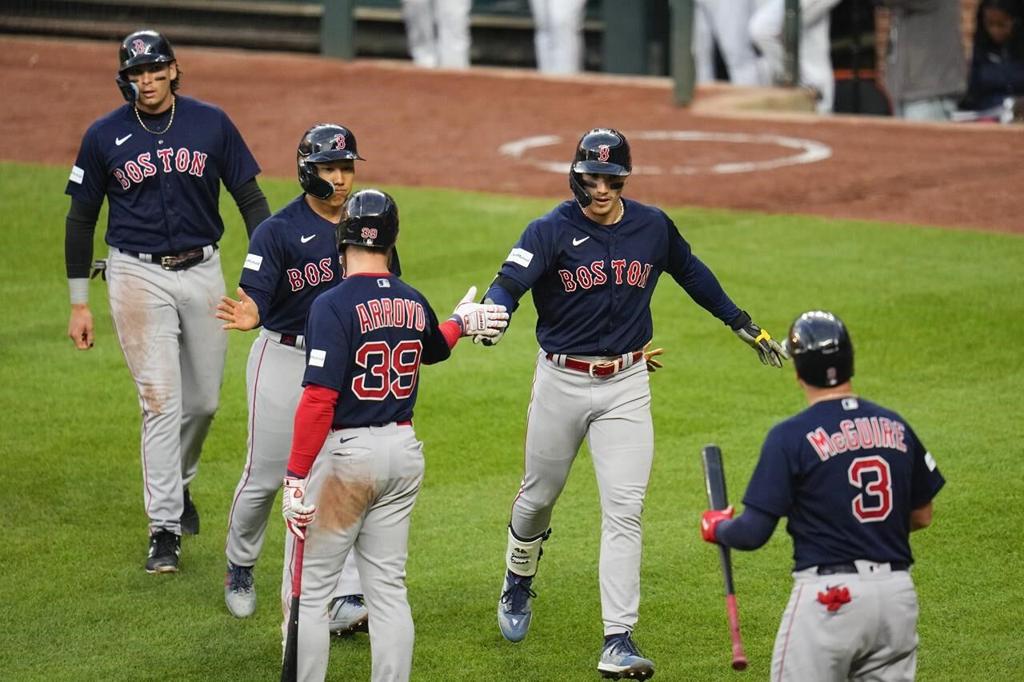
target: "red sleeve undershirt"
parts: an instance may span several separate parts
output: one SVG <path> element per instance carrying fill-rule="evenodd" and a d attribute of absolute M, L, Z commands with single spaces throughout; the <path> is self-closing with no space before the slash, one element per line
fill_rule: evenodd
<path fill-rule="evenodd" d="M 335 407 L 340 394 L 337 390 L 310 383 L 304 390 L 297 408 L 294 420 L 292 446 L 287 468 L 288 475 L 301 478 L 305 478 L 328 435 L 333 422 Z M 454 320 L 447 320 L 438 326 L 449 348 L 453 347 L 461 336 L 461 326 Z"/>
<path fill-rule="evenodd" d="M 292 446 L 287 469 L 289 476 L 305 478 L 328 435 L 333 421 L 335 407 L 340 393 L 333 389 L 309 383 L 303 391 L 294 419 Z"/>
<path fill-rule="evenodd" d="M 439 324 L 439 328 L 447 343 L 449 349 L 454 348 L 459 338 L 461 337 L 462 331 L 460 324 L 455 319 L 449 319 Z"/>

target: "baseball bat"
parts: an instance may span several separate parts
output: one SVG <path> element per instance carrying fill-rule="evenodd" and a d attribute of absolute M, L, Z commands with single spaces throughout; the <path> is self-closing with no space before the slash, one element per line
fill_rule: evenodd
<path fill-rule="evenodd" d="M 736 670 L 745 670 L 748 665 L 741 638 L 738 609 L 734 588 L 730 550 L 722 545 L 718 545 L 725 590 L 725 597 L 732 647 L 732 668 Z M 728 507 L 728 500 L 721 449 L 711 443 L 702 449 L 702 457 L 707 498 L 711 509 L 720 510 Z"/>
<path fill-rule="evenodd" d="M 295 556 L 292 577 L 292 591 L 284 657 L 282 663 L 281 682 L 297 682 L 297 647 L 302 571 L 304 548 L 304 540 L 296 538 L 295 543 Z"/>

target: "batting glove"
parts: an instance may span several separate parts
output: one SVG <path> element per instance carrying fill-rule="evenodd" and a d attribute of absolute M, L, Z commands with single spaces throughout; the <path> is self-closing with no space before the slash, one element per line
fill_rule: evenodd
<path fill-rule="evenodd" d="M 701 534 L 704 541 L 715 544 L 717 543 L 716 532 L 718 525 L 723 521 L 734 518 L 734 507 L 731 505 L 722 510 L 707 510 L 702 514 L 701 521 Z"/>
<path fill-rule="evenodd" d="M 647 366 L 648 371 L 653 373 L 658 369 L 664 367 L 660 361 L 654 359 L 654 357 L 664 353 L 663 348 L 648 349 L 651 343 L 649 341 L 643 348 L 643 356 Z"/>
<path fill-rule="evenodd" d="M 504 306 L 491 303 L 475 303 L 477 288 L 473 285 L 456 307 L 451 318 L 458 323 L 462 331 L 462 336 L 472 336 L 476 339 L 493 338 L 500 335 L 508 323 L 509 316 Z"/>
<path fill-rule="evenodd" d="M 306 478 L 284 477 L 284 490 L 282 498 L 282 511 L 288 530 L 300 540 L 305 540 L 305 529 L 314 519 L 317 506 L 304 504 L 304 499 L 306 483 Z"/>
<path fill-rule="evenodd" d="M 781 368 L 784 360 L 789 359 L 789 355 L 783 347 L 771 337 L 770 333 L 756 325 L 744 310 L 730 325 L 736 335 L 755 350 L 763 364 Z"/>

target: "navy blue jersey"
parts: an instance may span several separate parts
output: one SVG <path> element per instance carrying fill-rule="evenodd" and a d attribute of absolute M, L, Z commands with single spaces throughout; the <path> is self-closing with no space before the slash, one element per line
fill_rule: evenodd
<path fill-rule="evenodd" d="M 110 246 L 130 251 L 149 253 L 177 252 L 214 243 L 221 238 L 224 228 L 218 209 L 220 183 L 233 190 L 256 176 L 260 169 L 238 131 L 225 113 L 219 107 L 176 94 L 173 123 L 166 133 L 157 135 L 141 128 L 131 105 L 126 104 L 94 122 L 85 134 L 65 191 L 76 200 L 98 208 L 105 196 L 110 200 L 106 241 Z M 170 119 L 170 111 L 160 116 L 143 118 L 150 130 L 163 130 Z"/>
<path fill-rule="evenodd" d="M 525 290 L 530 288 L 538 315 L 536 332 L 539 344 L 546 352 L 588 355 L 618 355 L 640 349 L 653 335 L 650 301 L 660 274 L 666 271 L 702 306 L 727 324 L 741 312 L 722 289 L 715 277 L 693 253 L 670 218 L 658 208 L 623 199 L 624 215 L 619 223 L 607 227 L 589 219 L 572 200 L 562 203 L 546 215 L 530 223 L 501 267 L 498 275 L 513 280 Z"/>
<path fill-rule="evenodd" d="M 335 287 L 316 298 L 311 307 L 305 328 L 307 363 L 303 385 L 314 384 L 339 391 L 333 423 L 337 427 L 356 427 L 411 420 L 417 394 L 420 364 L 431 364 L 448 359 L 451 351 L 439 327 L 435 314 L 423 295 L 394 275 L 386 274 L 356 274 L 345 279 Z"/>
<path fill-rule="evenodd" d="M 774 427 L 766 437 L 761 454 L 743 500 L 744 504 L 777 517 L 788 516 L 787 530 L 793 538 L 795 571 L 814 565 L 841 563 L 858 560 L 913 562 L 909 541 L 911 511 L 929 503 L 945 483 L 933 458 L 907 423 L 896 413 L 861 398 L 847 397 L 821 401 Z"/>
<path fill-rule="evenodd" d="M 249 249 L 240 277 L 240 285 L 257 304 L 262 326 L 280 333 L 299 335 L 304 332 L 307 314 L 314 299 L 324 291 L 336 285 L 342 277 L 336 240 L 336 224 L 314 213 L 303 193 L 257 227 L 250 240 Z"/>

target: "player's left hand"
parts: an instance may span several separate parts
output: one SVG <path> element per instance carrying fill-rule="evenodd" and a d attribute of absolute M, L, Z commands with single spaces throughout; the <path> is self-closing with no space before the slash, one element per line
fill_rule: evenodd
<path fill-rule="evenodd" d="M 239 286 L 236 291 L 239 299 L 235 300 L 224 295 L 217 307 L 216 317 L 226 322 L 221 328 L 226 330 L 233 329 L 245 331 L 253 329 L 259 325 L 260 321 L 259 311 L 255 301 Z"/>
<path fill-rule="evenodd" d="M 653 373 L 658 369 L 663 367 L 662 363 L 653 358 L 664 353 L 663 348 L 648 349 L 652 342 L 648 342 L 643 348 L 643 356 L 647 366 L 648 371 Z"/>
<path fill-rule="evenodd" d="M 722 510 L 707 510 L 702 513 L 700 527 L 703 540 L 710 543 L 717 543 L 716 534 L 717 527 L 722 521 L 733 518 L 734 514 L 734 507 L 731 505 Z"/>
<path fill-rule="evenodd" d="M 282 511 L 288 530 L 300 540 L 305 540 L 305 527 L 312 523 L 315 516 L 316 506 L 304 504 L 304 499 L 306 483 L 306 479 L 287 476 L 284 480 L 284 488 L 282 496 Z"/>
<path fill-rule="evenodd" d="M 781 368 L 784 360 L 790 359 L 788 353 L 768 332 L 755 324 L 747 313 L 743 312 L 731 325 L 735 334 L 757 352 L 763 364 Z"/>
<path fill-rule="evenodd" d="M 459 324 L 462 336 L 471 336 L 475 338 L 497 338 L 508 325 L 509 315 L 504 305 L 495 304 L 475 303 L 477 288 L 472 286 L 456 307 L 452 317 Z"/>

